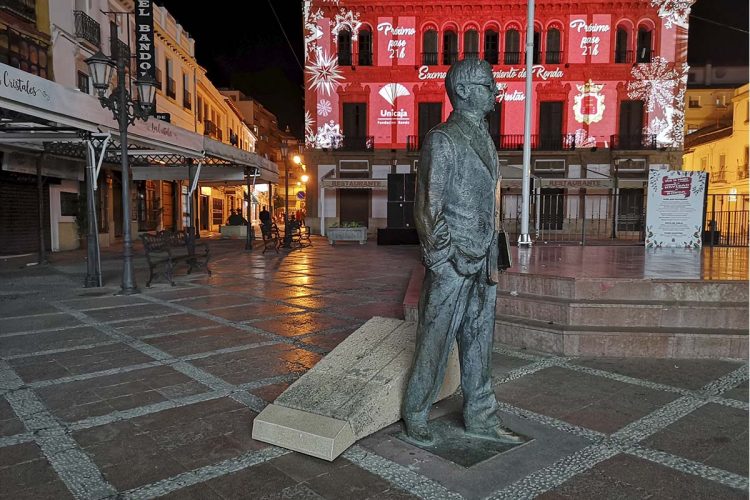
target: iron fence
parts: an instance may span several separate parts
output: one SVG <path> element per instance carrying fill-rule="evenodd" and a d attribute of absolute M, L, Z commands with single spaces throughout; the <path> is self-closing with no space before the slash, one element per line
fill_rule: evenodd
<path fill-rule="evenodd" d="M 635 244 L 643 244 L 645 236 L 646 202 L 644 191 L 640 188 L 630 189 L 621 189 L 616 193 L 603 193 L 567 192 L 563 189 L 543 188 L 531 194 L 529 234 L 534 242 L 545 243 L 602 244 L 628 242 Z M 740 247 L 749 245 L 750 203 L 748 195 L 708 195 L 706 206 L 703 239 L 704 246 L 721 246 Z M 501 207 L 503 227 L 509 234 L 512 241 L 516 241 L 521 231 L 521 208 L 522 194 L 503 193 Z"/>

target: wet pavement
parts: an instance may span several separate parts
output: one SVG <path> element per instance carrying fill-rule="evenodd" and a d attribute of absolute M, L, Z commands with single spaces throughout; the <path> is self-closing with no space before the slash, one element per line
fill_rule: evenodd
<path fill-rule="evenodd" d="M 739 360 L 589 359 L 558 357 L 495 345 L 493 375 L 502 418 L 531 441 L 467 467 L 399 440 L 400 424 L 395 424 L 359 442 L 331 464 L 250 439 L 252 419 L 283 390 L 373 315 L 403 318 L 402 302 L 412 268 L 419 263 L 416 246 L 330 245 L 316 237 L 311 248 L 278 253 L 245 252 L 241 240 L 210 240 L 213 276 L 176 269 L 175 288 L 160 280 L 137 296 L 117 296 L 120 262 L 116 249 L 103 252 L 104 289 L 83 289 L 84 252 L 53 254 L 49 265 L 0 271 L 0 498 L 287 498 L 291 499 L 520 498 L 748 498 L 748 364 Z M 432 419 L 450 419 L 460 412 L 460 394 L 435 406 Z M 145 262 L 137 245 L 137 282 L 145 284 Z"/>

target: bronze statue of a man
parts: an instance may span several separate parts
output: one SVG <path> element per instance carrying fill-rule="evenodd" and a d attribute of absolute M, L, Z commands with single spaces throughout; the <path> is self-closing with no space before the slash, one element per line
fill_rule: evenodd
<path fill-rule="evenodd" d="M 477 437 L 515 443 L 521 442 L 522 438 L 501 426 L 490 375 L 496 298 L 499 201 L 497 153 L 485 123 L 485 116 L 493 110 L 498 93 L 490 64 L 480 59 L 466 59 L 453 64 L 446 75 L 446 88 L 453 110 L 447 121 L 436 126 L 427 134 L 422 148 L 417 176 L 415 223 L 419 235 L 426 272 L 421 292 L 415 355 L 402 410 L 407 438 L 419 444 L 431 444 L 433 440 L 428 424 L 428 414 L 442 384 L 447 362 L 454 339 L 458 344 L 464 405 L 464 421 L 467 434 Z"/>

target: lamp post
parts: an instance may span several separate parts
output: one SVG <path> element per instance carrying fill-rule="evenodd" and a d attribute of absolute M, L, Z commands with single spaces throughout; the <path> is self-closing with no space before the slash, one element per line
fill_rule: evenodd
<path fill-rule="evenodd" d="M 291 248 L 292 236 L 289 217 L 289 198 L 288 194 L 289 190 L 289 176 L 290 172 L 288 159 L 289 147 L 289 141 L 285 138 L 281 144 L 281 150 L 283 158 L 285 170 L 285 183 L 284 204 L 285 202 L 284 223 L 285 230 L 284 237 L 283 248 Z M 302 160 L 299 155 L 294 155 L 293 160 L 294 164 L 300 164 Z"/>
<path fill-rule="evenodd" d="M 89 67 L 92 77 L 93 85 L 97 92 L 102 107 L 111 110 L 119 128 L 121 152 L 122 186 L 123 238 L 123 274 L 120 294 L 127 295 L 139 293 L 135 279 L 130 222 L 130 175 L 127 145 L 127 132 L 129 125 L 134 123 L 136 119 L 147 120 L 151 113 L 154 103 L 156 84 L 152 79 L 143 79 L 135 82 L 138 92 L 138 99 L 134 100 L 130 94 L 126 85 L 126 60 L 122 53 L 115 54 L 116 62 L 104 55 L 100 50 L 85 61 Z M 105 95 L 110 83 L 113 69 L 117 72 L 117 87 L 107 96 Z"/>

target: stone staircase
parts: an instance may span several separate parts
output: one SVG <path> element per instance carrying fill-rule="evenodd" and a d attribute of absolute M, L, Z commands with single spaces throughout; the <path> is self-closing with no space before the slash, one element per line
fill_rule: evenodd
<path fill-rule="evenodd" d="M 748 358 L 748 281 L 659 280 L 606 278 L 574 278 L 515 273 L 504 273 L 497 290 L 495 340 L 508 345 L 573 356 L 591 356 L 681 358 L 725 357 L 730 358 Z"/>

